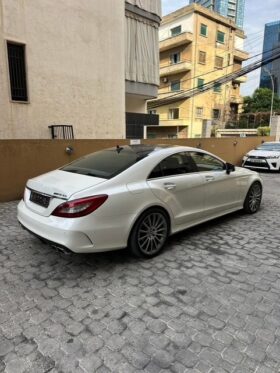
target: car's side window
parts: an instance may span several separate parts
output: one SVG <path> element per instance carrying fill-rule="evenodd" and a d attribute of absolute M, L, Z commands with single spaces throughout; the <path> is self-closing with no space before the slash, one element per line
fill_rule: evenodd
<path fill-rule="evenodd" d="M 221 171 L 225 169 L 225 166 L 223 162 L 216 158 L 208 154 L 203 153 L 199 152 L 190 152 L 190 155 L 194 161 L 199 172 L 204 171 Z"/>
<path fill-rule="evenodd" d="M 181 153 L 174 154 L 166 158 L 159 163 L 153 170 L 150 174 L 148 178 L 149 179 L 167 176 L 172 176 L 194 172 L 196 171 L 195 166 L 190 156 L 187 153 L 183 152 Z"/>

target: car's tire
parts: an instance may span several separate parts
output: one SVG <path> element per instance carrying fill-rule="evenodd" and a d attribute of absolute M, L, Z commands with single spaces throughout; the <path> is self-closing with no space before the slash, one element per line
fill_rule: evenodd
<path fill-rule="evenodd" d="M 250 187 L 247 194 L 245 199 L 243 208 L 245 212 L 249 214 L 253 214 L 257 212 L 259 210 L 262 198 L 262 186 L 260 182 L 256 181 Z"/>
<path fill-rule="evenodd" d="M 147 210 L 140 216 L 132 228 L 130 236 L 128 242 L 128 247 L 131 253 L 135 256 L 145 258 L 151 258 L 159 254 L 163 248 L 169 234 L 170 226 L 168 214 L 160 208 L 155 207 Z"/>

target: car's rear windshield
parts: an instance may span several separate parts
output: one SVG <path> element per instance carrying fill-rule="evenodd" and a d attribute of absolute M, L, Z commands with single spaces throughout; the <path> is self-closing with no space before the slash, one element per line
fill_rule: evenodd
<path fill-rule="evenodd" d="M 257 150 L 275 151 L 280 151 L 280 143 L 270 143 L 266 144 L 263 144 L 258 147 L 257 146 Z"/>
<path fill-rule="evenodd" d="M 109 179 L 119 174 L 130 167 L 137 162 L 142 159 L 150 153 L 148 152 L 143 152 L 139 153 L 132 150 L 128 147 L 120 147 L 103 150 L 93 153 L 77 160 L 61 168 L 61 170 L 74 173 L 79 174 Z"/>

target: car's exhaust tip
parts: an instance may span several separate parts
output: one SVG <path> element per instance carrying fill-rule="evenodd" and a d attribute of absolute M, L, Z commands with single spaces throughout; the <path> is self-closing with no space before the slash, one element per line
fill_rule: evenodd
<path fill-rule="evenodd" d="M 65 247 L 54 244 L 50 244 L 52 248 L 53 248 L 61 253 L 65 255 L 69 255 L 73 254 L 73 252 Z"/>

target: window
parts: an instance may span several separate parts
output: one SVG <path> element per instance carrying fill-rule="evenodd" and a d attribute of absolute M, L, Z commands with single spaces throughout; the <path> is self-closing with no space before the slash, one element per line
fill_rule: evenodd
<path fill-rule="evenodd" d="M 207 37 L 208 33 L 208 29 L 207 25 L 203 24 L 200 24 L 200 35 Z"/>
<path fill-rule="evenodd" d="M 177 53 L 174 53 L 170 55 L 170 60 L 171 64 L 176 64 L 180 62 L 180 59 L 181 55 L 178 51 Z"/>
<path fill-rule="evenodd" d="M 198 78 L 197 82 L 197 86 L 199 89 L 203 89 L 204 83 L 204 79 Z"/>
<path fill-rule="evenodd" d="M 196 165 L 197 169 L 199 172 L 210 171 L 221 171 L 225 169 L 224 163 L 218 159 L 210 155 L 204 153 L 196 152 L 190 152 L 190 154 L 192 158 Z"/>
<path fill-rule="evenodd" d="M 174 119 L 179 119 L 179 108 L 171 108 L 173 109 L 169 109 L 169 119 L 173 120 Z"/>
<path fill-rule="evenodd" d="M 196 107 L 196 116 L 198 117 L 202 117 L 203 115 L 203 107 Z"/>
<path fill-rule="evenodd" d="M 225 33 L 224 33 L 220 31 L 218 31 L 217 34 L 217 42 L 219 43 L 223 43 L 224 45 L 225 39 Z"/>
<path fill-rule="evenodd" d="M 196 171 L 195 165 L 192 159 L 188 153 L 183 152 L 181 153 L 174 154 L 166 158 L 157 165 L 148 177 L 149 179 L 153 178 L 173 176 L 194 172 Z"/>
<path fill-rule="evenodd" d="M 218 56 L 216 56 L 215 59 L 215 67 L 221 69 L 223 68 L 223 58 Z"/>
<path fill-rule="evenodd" d="M 175 81 L 171 82 L 171 89 L 172 93 L 174 91 L 180 91 L 181 85 L 180 81 Z"/>
<path fill-rule="evenodd" d="M 212 115 L 213 119 L 219 119 L 220 117 L 220 110 L 218 109 L 213 109 Z"/>
<path fill-rule="evenodd" d="M 117 147 L 109 149 L 96 152 L 83 157 L 61 168 L 61 170 L 72 173 L 102 178 L 109 179 L 119 174 L 147 156 L 153 151 L 153 147 L 146 150 L 148 151 L 138 152 L 133 150 L 129 147 Z"/>
<path fill-rule="evenodd" d="M 228 66 L 230 66 L 231 62 L 231 56 L 232 55 L 228 54 L 228 59 L 227 63 L 228 61 Z"/>
<path fill-rule="evenodd" d="M 213 91 L 217 93 L 220 93 L 222 90 L 222 84 L 220 83 L 214 83 Z"/>
<path fill-rule="evenodd" d="M 182 30 L 182 28 L 180 24 L 179 26 L 175 27 L 171 29 L 170 28 L 171 36 L 175 36 L 181 34 Z"/>
<path fill-rule="evenodd" d="M 152 110 L 148 110 L 148 114 L 156 115 L 157 113 L 158 112 L 154 109 L 150 109 Z"/>
<path fill-rule="evenodd" d="M 26 71 L 25 60 L 25 45 L 16 44 L 9 42 L 7 44 L 8 57 L 9 69 L 10 82 L 11 92 L 11 99 L 15 101 L 19 101 L 26 102 L 28 101 L 27 86 Z"/>
<path fill-rule="evenodd" d="M 206 62 L 206 52 L 202 51 L 199 51 L 199 63 L 201 64 L 205 64 Z"/>

